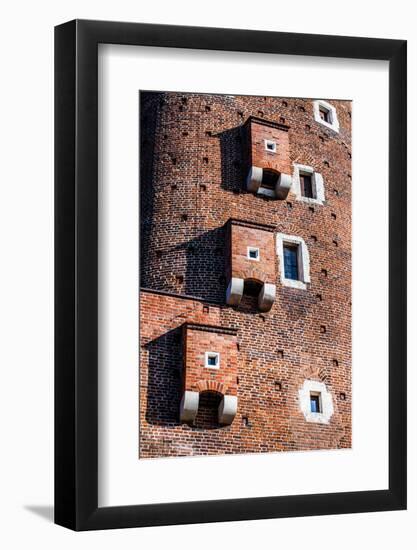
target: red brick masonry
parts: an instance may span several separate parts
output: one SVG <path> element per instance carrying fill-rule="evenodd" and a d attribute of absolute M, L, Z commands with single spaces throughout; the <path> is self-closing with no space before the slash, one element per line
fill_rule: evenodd
<path fill-rule="evenodd" d="M 147 92 L 141 94 L 141 241 L 139 458 L 347 448 L 351 445 L 351 102 L 326 100 L 336 108 L 340 129 L 337 133 L 314 120 L 313 100 L 281 98 Z M 310 166 L 323 177 L 326 198 L 323 204 L 298 199 L 293 188 L 283 201 L 248 192 L 245 178 L 257 152 L 251 144 L 259 145 L 258 165 L 275 162 L 274 170 L 293 175 L 294 163 Z M 282 285 L 276 246 L 278 233 L 303 238 L 310 256 L 310 281 L 303 290 Z M 300 406 L 300 390 L 306 380 L 322 382 L 331 396 L 334 411 L 328 423 L 308 422 Z M 270 311 L 263 313 L 258 310 L 256 294 L 248 287 L 239 306 L 226 305 L 226 289 L 231 275 L 276 285 L 276 296 Z M 185 388 L 199 392 L 198 412 L 193 423 L 180 422 L 180 404 Z M 223 395 L 237 395 L 237 411 L 231 425 L 219 425 L 217 412 Z M 220 351 L 221 361 L 219 370 L 204 368 L 204 352 Z M 254 262 L 245 257 L 247 246 L 260 246 L 260 262 Z M 265 139 L 276 140 L 278 157 L 262 149 Z M 265 120 L 265 124 L 252 121 L 248 149 L 248 118 Z"/>

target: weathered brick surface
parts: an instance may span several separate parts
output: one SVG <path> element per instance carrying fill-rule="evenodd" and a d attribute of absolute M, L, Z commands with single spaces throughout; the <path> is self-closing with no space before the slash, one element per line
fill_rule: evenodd
<path fill-rule="evenodd" d="M 141 94 L 141 267 L 140 458 L 317 449 L 350 448 L 351 441 L 351 102 L 328 100 L 336 107 L 340 125 L 338 134 L 314 121 L 312 100 L 190 94 Z M 309 249 L 311 282 L 305 291 L 280 285 L 278 258 L 273 259 L 277 296 L 271 312 L 259 315 L 253 297 L 245 297 L 238 308 L 225 306 L 225 297 L 228 263 L 227 222 L 231 217 L 274 226 L 277 232 L 303 237 Z M 179 412 L 183 375 L 182 325 L 187 322 L 237 328 L 238 332 L 236 387 L 239 411 L 231 426 L 220 427 L 215 418 L 219 396 L 205 392 L 201 394 L 199 411 L 194 426 L 179 423 Z M 325 205 L 312 205 L 301 201 L 291 192 L 285 201 L 262 198 L 245 191 L 248 160 L 243 124 L 250 115 L 288 125 L 289 162 L 311 166 L 323 175 L 326 198 Z M 334 413 L 328 425 L 307 423 L 299 407 L 298 392 L 306 378 L 323 381 L 333 396 Z"/>

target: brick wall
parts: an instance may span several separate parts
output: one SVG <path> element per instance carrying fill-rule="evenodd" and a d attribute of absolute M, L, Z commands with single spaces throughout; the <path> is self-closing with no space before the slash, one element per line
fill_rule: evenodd
<path fill-rule="evenodd" d="M 312 101 L 299 99 L 187 94 L 141 93 L 141 268 L 140 457 L 173 456 L 317 449 L 347 448 L 351 445 L 351 102 L 330 100 L 337 110 L 341 130 L 337 134 L 314 121 Z M 267 314 L 259 314 L 253 296 L 245 296 L 238 308 L 225 305 L 228 256 L 226 222 L 231 218 L 273 225 L 278 232 L 303 238 L 309 249 L 311 282 L 306 291 L 280 285 L 278 260 L 275 256 L 276 300 Z M 237 376 L 238 412 L 231 426 L 218 426 L 214 412 L 219 396 L 202 393 L 197 418 L 193 426 L 178 422 L 183 376 L 182 325 L 187 322 L 236 328 L 238 345 Z M 245 143 L 244 122 L 251 116 L 288 125 L 289 161 L 310 166 L 323 175 L 326 199 L 324 206 L 302 202 L 291 191 L 286 200 L 272 200 L 249 193 L 244 189 L 249 155 Z M 305 379 L 323 381 L 333 397 L 334 413 L 328 425 L 306 422 L 298 404 L 298 392 Z"/>

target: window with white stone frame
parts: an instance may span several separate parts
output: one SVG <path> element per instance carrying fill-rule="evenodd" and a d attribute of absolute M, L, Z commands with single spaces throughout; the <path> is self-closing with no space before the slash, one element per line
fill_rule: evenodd
<path fill-rule="evenodd" d="M 325 201 L 325 194 L 324 181 L 322 175 L 318 172 L 317 172 L 310 166 L 294 163 L 293 182 L 293 190 L 298 200 L 313 204 L 323 205 Z"/>
<path fill-rule="evenodd" d="M 205 366 L 206 368 L 219 369 L 220 367 L 220 355 L 218 352 L 214 352 L 208 351 L 210 352 L 205 352 Z"/>
<path fill-rule="evenodd" d="M 324 100 L 314 100 L 313 105 L 314 117 L 315 121 L 336 132 L 339 132 L 339 123 L 336 110 L 334 106 Z"/>
<path fill-rule="evenodd" d="M 260 261 L 260 253 L 259 248 L 250 246 L 248 247 L 247 248 L 247 258 L 253 261 Z"/>
<path fill-rule="evenodd" d="M 300 237 L 291 235 L 287 235 L 279 233 L 276 240 L 277 244 L 277 253 L 279 261 L 280 274 L 280 278 L 282 285 L 294 288 L 305 290 L 310 282 L 310 265 L 308 249 L 304 240 Z"/>
<path fill-rule="evenodd" d="M 264 139 L 265 150 L 271 153 L 276 153 L 277 145 L 275 141 Z"/>
<path fill-rule="evenodd" d="M 307 422 L 311 422 L 324 424 L 328 424 L 334 412 L 332 396 L 323 382 L 312 380 L 305 380 L 302 387 L 298 392 L 299 406 Z"/>

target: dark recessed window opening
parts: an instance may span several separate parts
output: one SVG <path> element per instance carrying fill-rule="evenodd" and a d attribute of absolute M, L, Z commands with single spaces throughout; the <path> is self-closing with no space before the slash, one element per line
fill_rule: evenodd
<path fill-rule="evenodd" d="M 290 245 L 284 245 L 284 270 L 286 279 L 299 280 L 298 255 L 298 246 Z"/>
<path fill-rule="evenodd" d="M 263 169 L 262 178 L 262 184 L 261 182 L 262 187 L 270 189 L 275 189 L 276 184 L 278 179 L 278 174 L 275 172 L 271 170 L 265 169 Z"/>
<path fill-rule="evenodd" d="M 312 413 L 320 413 L 321 411 L 320 394 L 315 393 L 311 393 L 310 396 L 310 409 Z"/>
<path fill-rule="evenodd" d="M 208 366 L 217 366 L 218 357 L 213 355 L 209 355 L 207 359 L 207 362 Z"/>
<path fill-rule="evenodd" d="M 248 279 L 244 281 L 244 295 L 248 296 L 257 297 L 261 291 L 262 285 L 261 283 L 255 280 L 251 279 Z"/>
<path fill-rule="evenodd" d="M 310 174 L 305 174 L 301 173 L 300 176 L 300 180 L 301 194 L 303 197 L 310 198 L 315 198 L 315 197 L 312 180 L 312 175 Z"/>
<path fill-rule="evenodd" d="M 331 118 L 330 111 L 324 107 L 322 106 L 319 107 L 319 112 L 320 118 L 324 121 L 328 123 L 331 123 Z"/>

